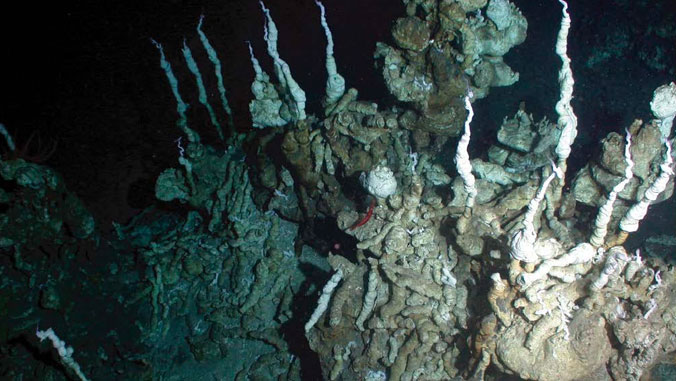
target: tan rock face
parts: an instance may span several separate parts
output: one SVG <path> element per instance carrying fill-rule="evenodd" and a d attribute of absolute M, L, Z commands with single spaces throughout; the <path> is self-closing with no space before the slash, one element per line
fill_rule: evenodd
<path fill-rule="evenodd" d="M 599 316 L 589 316 L 579 313 L 569 326 L 570 332 L 570 339 L 566 340 L 563 332 L 556 333 L 556 327 L 548 334 L 543 336 L 533 344 L 532 349 L 526 348 L 523 344 L 523 340 L 532 326 L 521 319 L 517 320 L 497 341 L 496 354 L 504 367 L 518 374 L 522 377 L 530 379 L 562 381 L 580 379 L 607 362 L 610 354 L 610 343 L 604 327 L 604 320 Z"/>

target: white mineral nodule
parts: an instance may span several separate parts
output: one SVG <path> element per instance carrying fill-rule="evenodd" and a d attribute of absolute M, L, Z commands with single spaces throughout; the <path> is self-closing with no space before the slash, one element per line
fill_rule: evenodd
<path fill-rule="evenodd" d="M 660 120 L 660 130 L 661 128 L 663 138 L 667 138 L 671 135 L 671 130 L 674 118 L 676 115 L 676 84 L 672 81 L 670 84 L 661 86 L 654 91 L 653 98 L 650 104 L 652 112 L 656 118 Z"/>
<path fill-rule="evenodd" d="M 676 115 L 676 85 L 673 81 L 671 84 L 661 86 L 654 91 L 653 98 L 650 104 L 652 111 L 656 118 L 662 119 Z"/>
<path fill-rule="evenodd" d="M 362 185 L 370 194 L 379 198 L 385 198 L 395 193 L 397 187 L 397 183 L 392 170 L 385 166 L 379 165 L 367 173 L 362 173 L 360 180 Z"/>

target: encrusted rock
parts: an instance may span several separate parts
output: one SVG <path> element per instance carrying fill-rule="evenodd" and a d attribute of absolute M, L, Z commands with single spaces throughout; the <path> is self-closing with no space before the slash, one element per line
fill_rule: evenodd
<path fill-rule="evenodd" d="M 392 33 L 394 39 L 399 47 L 414 51 L 421 51 L 428 46 L 430 38 L 430 32 L 425 22 L 416 17 L 407 17 L 397 19 L 393 28 Z"/>

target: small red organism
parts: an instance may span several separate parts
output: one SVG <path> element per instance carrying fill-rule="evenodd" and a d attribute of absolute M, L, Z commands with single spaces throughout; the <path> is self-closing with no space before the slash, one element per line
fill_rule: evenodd
<path fill-rule="evenodd" d="M 357 221 L 355 224 L 351 226 L 348 230 L 353 230 L 367 223 L 370 219 L 373 213 L 375 207 L 376 201 L 374 197 L 371 201 L 369 208 L 366 214 L 362 219 Z"/>

